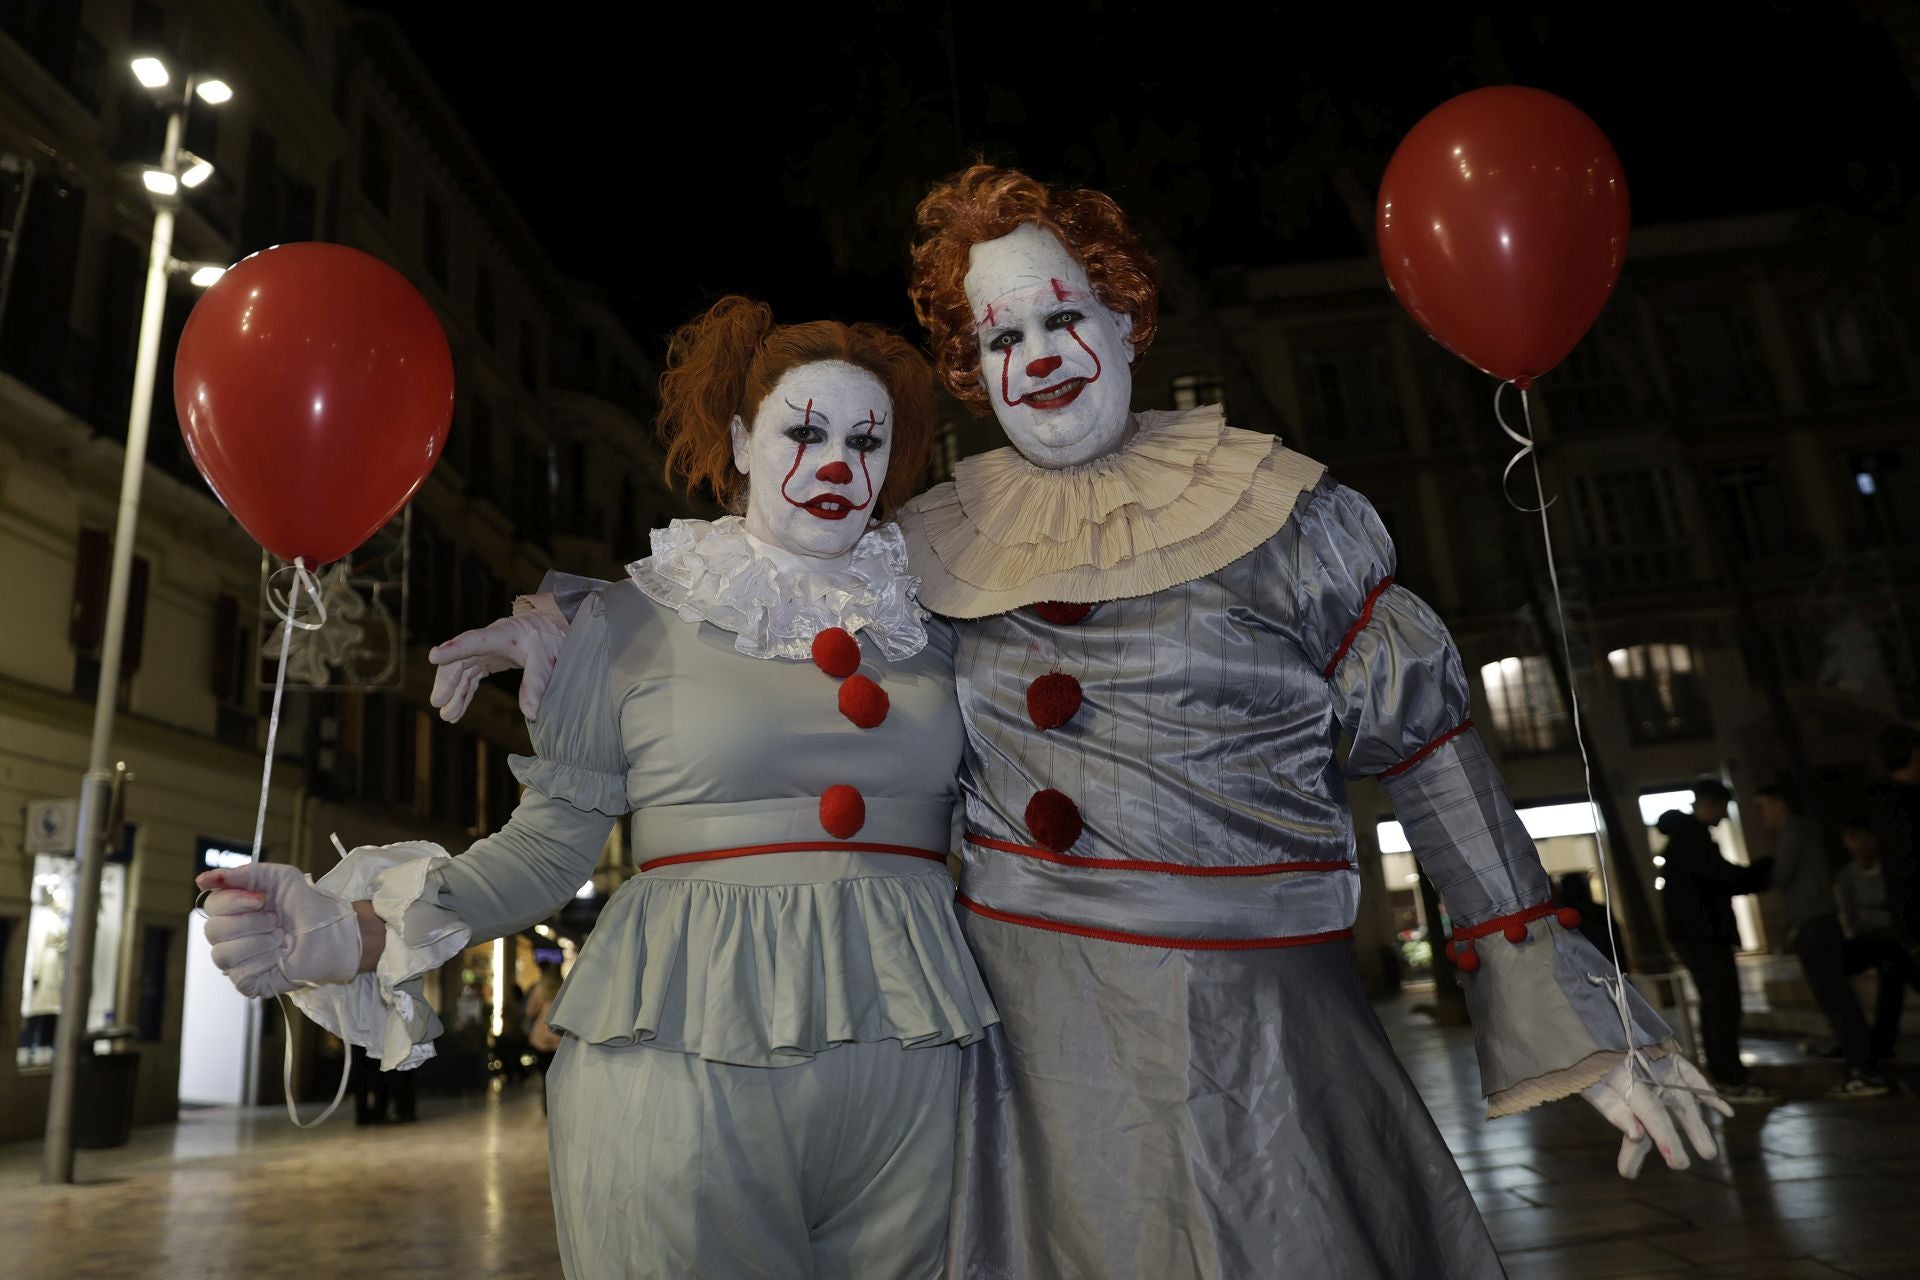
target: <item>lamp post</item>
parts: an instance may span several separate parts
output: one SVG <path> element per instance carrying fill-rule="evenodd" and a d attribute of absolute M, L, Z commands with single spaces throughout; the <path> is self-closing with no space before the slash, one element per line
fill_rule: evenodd
<path fill-rule="evenodd" d="M 221 80 L 188 77 L 170 104 L 160 165 L 144 172 L 143 183 L 154 196 L 155 209 L 127 435 L 88 765 L 82 781 L 75 841 L 76 883 L 48 1109 L 42 1180 L 48 1183 L 73 1182 L 72 1123 L 80 1054 L 86 1042 L 106 831 L 115 774 L 109 767 L 134 546 L 168 281 L 178 266 L 172 254 L 176 204 L 181 186 L 196 186 L 212 174 L 212 165 L 181 150 L 186 113 L 194 97 L 214 107 L 230 99 L 233 91 Z M 159 58 L 140 57 L 130 64 L 137 80 L 150 90 L 164 89 L 172 77 Z"/>

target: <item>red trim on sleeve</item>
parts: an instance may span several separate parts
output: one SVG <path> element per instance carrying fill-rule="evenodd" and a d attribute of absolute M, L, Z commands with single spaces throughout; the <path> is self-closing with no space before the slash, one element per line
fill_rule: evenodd
<path fill-rule="evenodd" d="M 1354 642 L 1370 621 L 1373 610 L 1379 597 L 1395 583 L 1394 575 L 1388 574 L 1366 595 L 1361 612 L 1344 635 L 1339 645 L 1323 670 L 1323 677 L 1330 679 Z"/>
<path fill-rule="evenodd" d="M 1256 950 L 1309 945 L 1352 938 L 1354 931 L 1350 928 L 1314 934 L 1242 939 L 1187 938 L 1133 933 L 1079 925 L 1011 913 L 984 906 L 962 894 L 955 894 L 958 904 L 972 912 L 994 920 L 1015 925 L 1128 945 L 1157 947 L 1174 950 Z"/>
<path fill-rule="evenodd" d="M 1047 849 L 991 838 L 969 831 L 965 837 L 966 842 L 980 847 L 1073 867 L 1107 870 L 1147 872 L 1199 877 L 1238 876 L 1257 876 L 1293 872 L 1338 872 L 1354 870 L 1353 864 L 1346 861 L 1295 861 L 1237 866 L 1196 866 L 1158 861 L 1093 858 L 1055 852 Z"/>
<path fill-rule="evenodd" d="M 1519 925 L 1523 927 L 1533 921 L 1556 914 L 1558 909 L 1553 902 L 1549 901 L 1520 911 L 1492 918 L 1471 926 L 1456 926 L 1452 932 L 1450 939 L 1456 943 L 1462 943 L 1504 932 L 1509 925 Z"/>
<path fill-rule="evenodd" d="M 1440 735 L 1400 762 L 1383 770 L 1379 776 L 1384 778 L 1397 776 L 1409 770 L 1457 736 L 1473 728 L 1473 721 L 1469 718 L 1453 728 Z"/>

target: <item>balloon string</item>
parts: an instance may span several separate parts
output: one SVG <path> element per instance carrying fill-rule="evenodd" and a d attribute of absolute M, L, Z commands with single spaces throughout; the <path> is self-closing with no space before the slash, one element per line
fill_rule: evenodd
<path fill-rule="evenodd" d="M 1573 680 L 1573 661 L 1570 636 L 1548 514 L 1551 502 L 1545 498 L 1527 389 L 1518 387 L 1526 431 L 1523 435 L 1507 423 L 1502 412 L 1501 394 L 1508 384 L 1504 382 L 1494 389 L 1494 413 L 1501 430 L 1523 447 L 1509 462 L 1501 480 L 1504 492 L 1507 475 L 1523 460 L 1530 462 L 1537 506 L 1526 507 L 1507 499 L 1517 509 L 1539 516 L 1555 613 L 1567 675 L 1567 690 L 1573 729 L 1582 762 L 1585 791 L 1594 830 L 1604 899 L 1607 904 L 1607 935 L 1614 958 L 1612 978 L 1589 976 L 1589 980 L 1609 990 L 1622 1026 L 1628 1078 L 1624 1095 L 1630 1099 L 1637 1080 L 1644 1080 L 1659 1095 L 1662 1086 L 1635 1040 L 1634 1028 L 1625 993 L 1626 981 L 1618 962 L 1619 946 L 1615 933 L 1612 906 L 1614 896 L 1609 875 L 1605 826 L 1594 796 L 1591 759 L 1585 739 L 1579 695 Z"/>
<path fill-rule="evenodd" d="M 328 614 L 319 584 L 300 556 L 270 577 L 267 591 L 269 608 L 283 623 L 262 777 L 250 862 L 258 863 L 261 850 L 293 629 L 318 632 L 324 625 Z M 346 1044 L 341 1075 L 334 1098 L 313 1121 L 301 1121 L 292 1085 L 294 1064 L 293 1039 L 290 1034 L 283 1037 L 283 1099 L 290 1120 L 296 1128 L 315 1128 L 333 1114 L 345 1096 L 352 1066 L 352 1047 Z M 299 617 L 302 590 L 310 596 L 317 619 L 308 623 Z M 272 578 L 290 571 L 291 577 L 283 608 Z M 293 1022 L 283 995 L 275 995 L 288 1026 Z"/>
<path fill-rule="evenodd" d="M 287 608 L 283 610 L 273 597 L 271 579 L 269 583 L 269 606 L 283 622 L 279 657 L 271 709 L 260 793 L 250 859 L 254 863 L 259 862 L 270 790 L 270 782 L 273 765 L 293 629 L 317 630 L 325 623 L 326 613 L 317 582 L 305 566 L 304 559 L 297 557 L 290 567 L 293 573 Z M 312 597 L 319 620 L 312 623 L 302 622 L 298 617 L 300 599 L 303 587 Z"/>

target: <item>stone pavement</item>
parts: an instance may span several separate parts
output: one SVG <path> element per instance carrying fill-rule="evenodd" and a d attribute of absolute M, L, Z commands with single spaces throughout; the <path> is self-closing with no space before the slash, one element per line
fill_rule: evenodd
<path fill-rule="evenodd" d="M 422 1098 L 418 1124 L 360 1129 L 338 1115 L 318 1132 L 295 1131 L 279 1109 L 189 1111 L 178 1125 L 146 1127 L 122 1150 L 79 1153 L 80 1186 L 39 1186 L 37 1142 L 0 1147 L 0 1276 L 29 1280 L 81 1277 L 557 1277 L 543 1119 L 535 1096 L 526 1088 L 464 1100 Z M 1651 1165 L 1632 1183 L 1613 1173 L 1614 1131 L 1577 1099 L 1492 1123 L 1482 1120 L 1469 1034 L 1433 1028 L 1406 997 L 1379 1007 L 1382 1018 L 1463 1168 L 1515 1280 L 1653 1276 L 1693 1278 L 1920 1277 L 1920 1102 L 1909 1096 L 1843 1104 L 1817 1097 L 1827 1068 L 1769 1064 L 1792 1055 L 1755 1041 L 1756 1057 L 1805 1096 L 1725 1122 L 1721 1158 L 1680 1173 Z"/>

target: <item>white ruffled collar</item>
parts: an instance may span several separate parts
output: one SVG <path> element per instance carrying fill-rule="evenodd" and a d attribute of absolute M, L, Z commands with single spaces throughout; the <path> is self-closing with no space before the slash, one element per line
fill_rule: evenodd
<path fill-rule="evenodd" d="M 691 622 L 708 622 L 736 634 L 735 650 L 751 657 L 809 658 L 816 633 L 833 626 L 871 637 L 889 661 L 902 661 L 926 646 L 925 611 L 916 599 L 919 579 L 908 574 L 905 541 L 898 526 L 890 523 L 871 528 L 860 538 L 844 571 L 815 572 L 780 563 L 760 550 L 737 515 L 713 521 L 678 519 L 651 533 L 652 555 L 627 565 L 629 575 L 644 594 Z"/>

